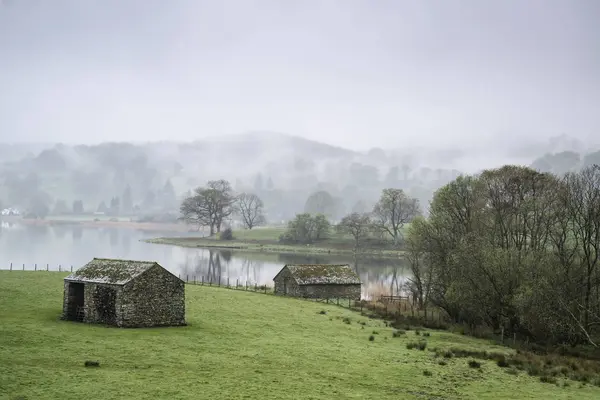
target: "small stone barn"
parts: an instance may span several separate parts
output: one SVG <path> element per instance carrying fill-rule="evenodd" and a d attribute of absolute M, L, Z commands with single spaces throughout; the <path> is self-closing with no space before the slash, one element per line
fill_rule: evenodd
<path fill-rule="evenodd" d="M 274 282 L 275 294 L 308 298 L 318 298 L 322 299 L 331 298 L 344 298 L 360 300 L 361 296 L 361 282 L 359 277 L 351 267 L 347 264 L 337 265 L 327 265 L 301 264 L 299 265 L 285 265 L 279 273 L 273 278 Z"/>
<path fill-rule="evenodd" d="M 125 327 L 180 326 L 185 324 L 185 283 L 155 262 L 113 259 L 95 258 L 87 264 L 64 279 L 64 295 L 62 319 L 82 322 L 104 324 Z"/>

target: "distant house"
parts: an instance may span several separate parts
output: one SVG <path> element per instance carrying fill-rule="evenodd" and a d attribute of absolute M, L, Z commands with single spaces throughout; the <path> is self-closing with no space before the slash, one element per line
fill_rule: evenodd
<path fill-rule="evenodd" d="M 347 264 L 337 265 L 305 265 L 285 265 L 279 273 L 274 278 L 275 294 L 280 295 L 309 298 L 344 298 L 360 300 L 361 294 L 361 282 L 359 277 L 351 267 Z"/>
<path fill-rule="evenodd" d="M 122 327 L 185 326 L 185 283 L 155 262 L 95 258 L 87 264 L 64 279 L 64 295 L 62 319 L 68 320 L 111 325 Z"/>

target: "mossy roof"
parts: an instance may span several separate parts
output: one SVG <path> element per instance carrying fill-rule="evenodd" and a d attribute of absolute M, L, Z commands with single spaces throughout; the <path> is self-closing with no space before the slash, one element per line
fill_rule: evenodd
<path fill-rule="evenodd" d="M 142 261 L 115 259 L 95 258 L 81 268 L 66 277 L 64 280 L 94 283 L 100 283 L 120 285 L 124 285 L 130 281 L 148 270 L 158 264 L 152 261 Z"/>
<path fill-rule="evenodd" d="M 360 278 L 352 268 L 347 264 L 297 264 L 293 265 L 285 265 L 282 271 L 287 268 L 298 285 L 315 285 L 319 284 L 336 285 L 361 284 Z"/>

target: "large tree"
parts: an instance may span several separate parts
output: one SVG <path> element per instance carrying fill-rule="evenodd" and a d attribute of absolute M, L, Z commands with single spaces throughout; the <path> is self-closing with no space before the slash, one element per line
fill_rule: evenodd
<path fill-rule="evenodd" d="M 220 232 L 224 220 L 230 216 L 234 210 L 234 205 L 236 201 L 232 188 L 228 181 L 224 180 L 218 180 L 214 181 L 209 181 L 206 187 L 200 187 L 196 189 L 191 197 L 185 198 L 180 207 L 181 219 L 191 224 L 196 224 L 199 226 L 209 226 L 211 236 L 216 232 Z"/>
<path fill-rule="evenodd" d="M 402 189 L 387 188 L 383 190 L 380 199 L 375 205 L 373 209 L 372 215 L 374 226 L 380 230 L 390 235 L 393 239 L 395 243 L 398 243 L 402 237 L 402 230 L 405 224 L 410 223 L 413 219 L 421 214 L 419 203 L 417 199 L 407 196 Z"/>
<path fill-rule="evenodd" d="M 354 238 L 354 251 L 358 252 L 362 245 L 364 240 L 367 238 L 371 229 L 371 222 L 370 217 L 366 214 L 352 213 L 342 218 L 342 219 L 336 227 L 336 231 L 350 235 Z"/>
<path fill-rule="evenodd" d="M 236 211 L 240 216 L 245 227 L 250 230 L 256 226 L 263 224 L 265 222 L 263 201 L 255 194 L 243 193 L 238 196 L 236 206 L 237 204 Z"/>

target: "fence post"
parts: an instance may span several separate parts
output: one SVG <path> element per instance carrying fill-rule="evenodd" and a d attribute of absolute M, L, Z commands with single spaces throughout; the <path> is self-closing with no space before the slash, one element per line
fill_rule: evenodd
<path fill-rule="evenodd" d="M 196 283 L 196 276 L 195 275 L 193 276 L 194 286 Z"/>
<path fill-rule="evenodd" d="M 13 264 L 11 261 L 10 266 L 10 270 L 11 272 L 13 268 Z"/>
<path fill-rule="evenodd" d="M 62 272 L 61 264 L 59 264 L 59 272 Z"/>
<path fill-rule="evenodd" d="M 70 272 L 73 272 L 73 265 L 71 265 L 70 270 Z"/>
<path fill-rule="evenodd" d="M 189 281 L 189 276 L 190 275 L 186 274 L 186 283 L 190 282 Z"/>
<path fill-rule="evenodd" d="M 25 264 L 23 262 L 22 268 L 24 272 L 25 269 Z"/>
<path fill-rule="evenodd" d="M 248 286 L 248 282 L 246 279 L 245 285 L 245 289 L 247 292 Z"/>
<path fill-rule="evenodd" d="M 236 278 L 236 285 L 235 289 L 237 290 L 239 286 L 239 278 Z"/>
<path fill-rule="evenodd" d="M 257 291 L 257 284 L 255 281 L 255 291 Z"/>
<path fill-rule="evenodd" d="M 267 291 L 267 286 L 265 283 L 264 288 L 264 292 L 266 295 Z"/>
<path fill-rule="evenodd" d="M 221 275 L 219 275 L 219 279 L 218 284 L 219 288 L 221 285 Z"/>
<path fill-rule="evenodd" d="M 47 262 L 47 271 L 49 271 L 49 265 Z"/>
<path fill-rule="evenodd" d="M 209 286 L 212 286 L 212 277 L 210 277 L 209 282 Z"/>
<path fill-rule="evenodd" d="M 35 263 L 34 266 L 34 271 L 37 271 L 37 263 Z"/>
<path fill-rule="evenodd" d="M 204 285 L 204 277 L 202 274 L 201 279 L 201 285 Z"/>
<path fill-rule="evenodd" d="M 229 277 L 227 277 L 227 288 L 230 288 L 229 279 Z"/>

